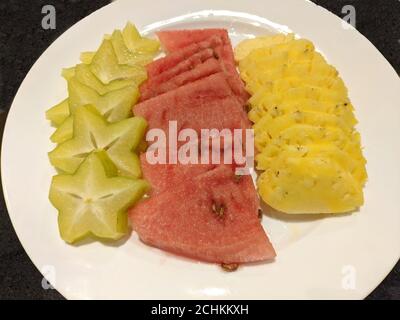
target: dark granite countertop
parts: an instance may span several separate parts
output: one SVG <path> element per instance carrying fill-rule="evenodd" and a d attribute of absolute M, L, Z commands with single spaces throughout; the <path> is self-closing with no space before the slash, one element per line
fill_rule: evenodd
<path fill-rule="evenodd" d="M 75 23 L 95 10 L 111 2 L 106 0 L 32 0 L 28 1 L 14 0 L 0 0 L 0 128 L 2 132 L 7 113 L 18 87 L 32 65 L 41 54 L 58 36 Z M 60 299 L 64 298 L 55 290 L 44 290 L 41 285 L 42 276 L 32 263 L 24 251 L 11 225 L 4 202 L 4 198 L 0 197 L 0 299 Z M 343 18 L 342 8 L 346 5 L 353 5 L 356 10 L 356 27 L 362 33 L 377 47 L 399 73 L 400 67 L 400 17 L 400 0 L 314 0 L 314 2 L 326 8 L 339 16 Z M 368 299 L 400 299 L 400 262 L 382 283 L 369 295 Z M 49 4 L 54 5 L 57 13 L 57 25 L 55 30 L 42 30 L 41 25 L 42 16 L 41 7 Z"/>

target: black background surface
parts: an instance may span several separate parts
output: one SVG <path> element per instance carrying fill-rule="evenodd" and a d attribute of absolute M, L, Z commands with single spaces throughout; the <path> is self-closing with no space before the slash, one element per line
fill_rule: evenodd
<path fill-rule="evenodd" d="M 67 29 L 81 19 L 97 9 L 109 3 L 109 1 L 102 0 L 0 0 L 0 129 L 2 130 L 8 110 L 21 82 L 33 64 L 50 44 Z M 0 197 L 0 299 L 60 299 L 64 298 L 55 290 L 44 290 L 41 285 L 42 276 L 32 263 L 24 251 L 13 229 L 2 197 Z M 343 17 L 342 8 L 346 5 L 353 5 L 356 10 L 356 27 L 363 34 L 376 46 L 399 73 L 400 67 L 400 17 L 400 0 L 315 0 L 314 2 L 326 8 L 338 16 Z M 379 287 L 369 295 L 368 299 L 395 299 L 400 300 L 400 262 L 396 266 Z M 57 30 L 42 30 L 41 25 L 42 16 L 41 7 L 48 4 L 54 5 L 57 13 Z"/>

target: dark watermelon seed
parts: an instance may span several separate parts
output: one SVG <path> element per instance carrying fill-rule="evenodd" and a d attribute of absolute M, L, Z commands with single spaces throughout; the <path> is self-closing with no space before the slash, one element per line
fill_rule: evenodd
<path fill-rule="evenodd" d="M 225 210 L 225 206 L 223 204 L 219 204 L 215 202 L 213 202 L 212 207 L 212 211 L 220 218 L 222 218 L 224 215 Z"/>
<path fill-rule="evenodd" d="M 224 263 L 222 263 L 221 266 L 222 269 L 227 272 L 232 272 L 237 270 L 239 266 L 239 264 L 235 263 L 228 264 Z"/>

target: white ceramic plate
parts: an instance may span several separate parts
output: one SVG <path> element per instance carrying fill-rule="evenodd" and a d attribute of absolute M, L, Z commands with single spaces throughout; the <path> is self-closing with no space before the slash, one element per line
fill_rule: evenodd
<path fill-rule="evenodd" d="M 22 244 L 35 265 L 52 280 L 55 287 L 67 298 L 174 298 L 181 299 L 226 298 L 230 299 L 309 298 L 333 298 L 356 299 L 363 298 L 375 288 L 392 268 L 400 256 L 400 211 L 398 202 L 400 186 L 400 152 L 398 144 L 400 133 L 400 81 L 394 70 L 374 46 L 353 28 L 344 28 L 341 20 L 327 11 L 309 2 L 297 0 L 240 1 L 184 0 L 166 1 L 120 0 L 105 7 L 77 23 L 50 46 L 35 64 L 23 82 L 10 110 L 4 134 L 1 161 L 4 193 L 12 222 Z M 155 30 L 165 28 L 224 27 L 228 29 L 234 44 L 244 38 L 260 34 L 293 31 L 300 36 L 311 39 L 315 44 L 338 69 L 348 86 L 351 98 L 355 106 L 368 165 L 369 180 L 365 189 L 365 204 L 360 211 L 351 215 L 316 217 L 284 217 L 273 215 L 262 220 L 279 254 L 275 262 L 244 267 L 233 273 L 222 272 L 218 266 L 186 260 L 143 245 L 135 235 L 115 246 L 91 243 L 77 247 L 66 245 L 58 235 L 56 212 L 47 199 L 51 177 L 54 173 L 47 159 L 47 152 L 53 148 L 48 139 L 52 131 L 44 116 L 45 110 L 66 96 L 66 85 L 60 75 L 61 68 L 77 64 L 80 52 L 97 48 L 104 34 L 123 26 L 129 19 L 143 31 L 150 34 Z"/>

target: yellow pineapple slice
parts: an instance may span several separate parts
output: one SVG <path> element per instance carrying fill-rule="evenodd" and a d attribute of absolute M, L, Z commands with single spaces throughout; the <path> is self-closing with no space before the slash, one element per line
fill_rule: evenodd
<path fill-rule="evenodd" d="M 306 39 L 289 39 L 283 36 L 277 37 L 264 37 L 243 41 L 235 51 L 236 59 L 239 63 L 240 74 L 251 97 L 248 102 L 249 108 L 248 118 L 254 123 L 255 145 L 259 152 L 256 157 L 257 169 L 263 171 L 257 182 L 259 192 L 264 201 L 277 210 L 289 213 L 335 213 L 352 211 L 363 204 L 363 187 L 367 177 L 364 158 L 362 152 L 359 133 L 353 127 L 358 123 L 353 113 L 354 109 L 349 99 L 347 89 L 336 68 L 330 65 L 321 53 L 315 51 L 314 45 Z"/>
<path fill-rule="evenodd" d="M 367 176 L 365 168 L 365 163 L 364 159 L 356 159 L 351 156 L 351 154 L 340 149 L 335 145 L 326 141 L 321 143 L 302 145 L 290 145 L 284 144 L 280 145 L 272 144 L 268 145 L 263 151 L 256 156 L 257 166 L 257 170 L 268 170 L 278 158 L 302 157 L 303 158 L 316 158 L 320 157 L 332 159 L 340 165 L 342 169 L 350 172 L 359 184 L 361 186 L 363 186 L 366 180 Z"/>
<path fill-rule="evenodd" d="M 359 184 L 349 172 L 341 168 L 334 160 L 327 157 L 306 158 L 298 157 L 282 157 L 273 162 L 273 165 L 261 174 L 257 182 L 258 189 L 262 199 L 272 207 L 280 211 L 293 214 L 303 214 L 340 213 L 353 211 L 363 204 L 363 195 L 362 188 Z"/>
<path fill-rule="evenodd" d="M 353 132 L 353 127 L 346 124 L 341 118 L 334 115 L 320 112 L 316 112 L 302 111 L 297 110 L 295 112 L 286 114 L 282 116 L 274 118 L 267 114 L 262 117 L 253 127 L 256 135 L 261 132 L 267 131 L 269 135 L 273 138 L 278 136 L 282 131 L 294 125 L 299 124 L 308 124 L 319 127 L 334 127 L 339 128 L 349 135 Z"/>
<path fill-rule="evenodd" d="M 263 152 L 264 149 L 270 146 L 295 145 L 306 145 L 320 143 L 329 143 L 336 146 L 341 150 L 350 154 L 355 159 L 364 163 L 365 161 L 361 151 L 360 135 L 357 131 L 353 131 L 351 135 L 346 135 L 340 128 L 334 127 L 325 127 L 306 124 L 297 124 L 282 131 L 276 138 L 272 138 L 266 130 L 259 133 L 255 134 L 255 144 L 258 151 Z"/>
<path fill-rule="evenodd" d="M 236 62 L 237 61 L 243 60 L 249 53 L 255 49 L 269 47 L 277 44 L 290 42 L 290 41 L 294 40 L 294 34 L 291 33 L 287 35 L 279 34 L 271 36 L 258 37 L 253 39 L 248 39 L 241 42 L 235 49 L 234 53 Z"/>

